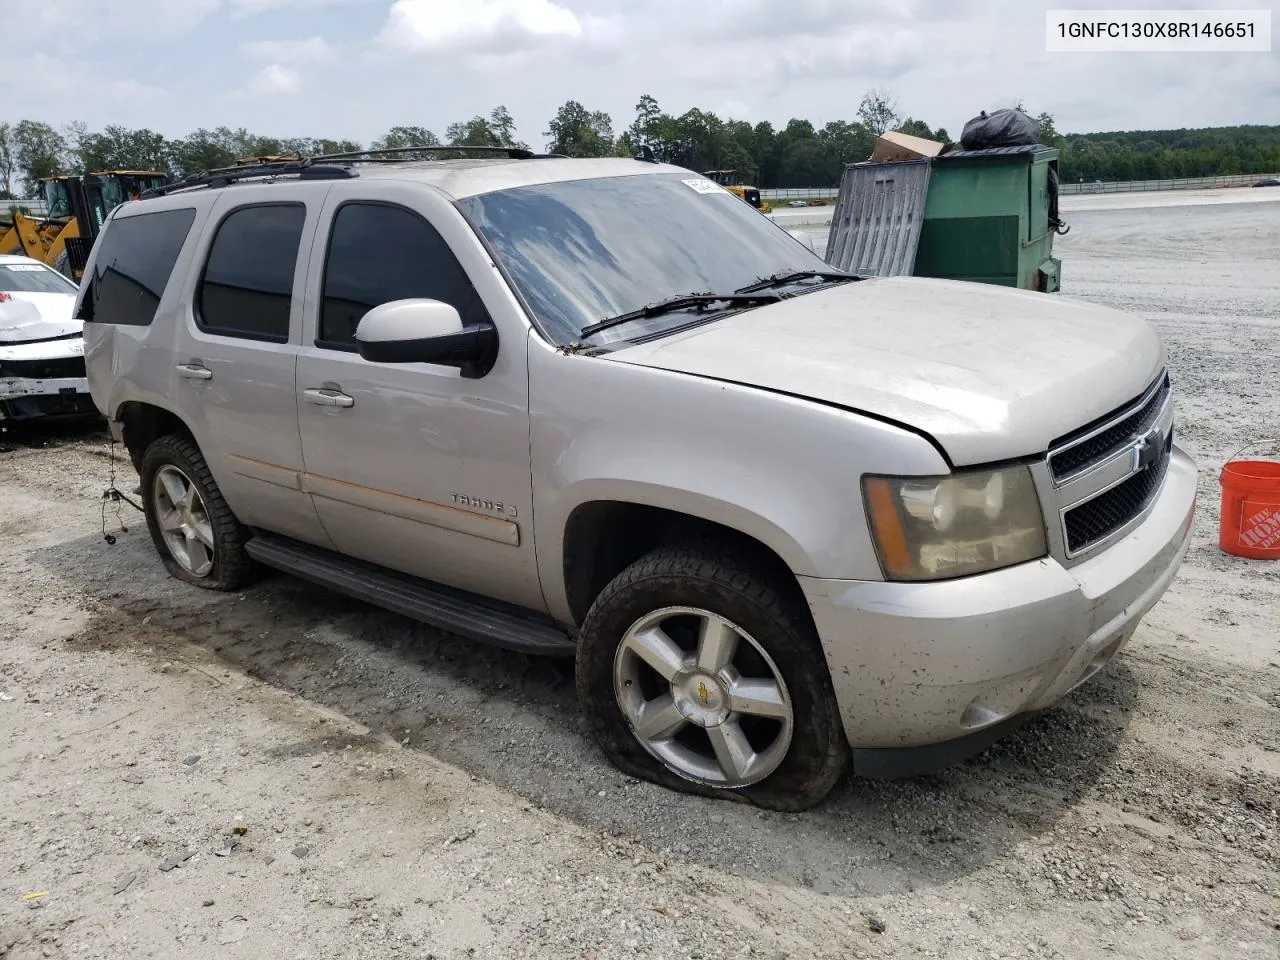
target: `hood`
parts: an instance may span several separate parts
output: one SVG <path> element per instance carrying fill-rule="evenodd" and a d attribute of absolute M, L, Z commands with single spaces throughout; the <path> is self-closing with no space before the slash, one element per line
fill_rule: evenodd
<path fill-rule="evenodd" d="M 11 292 L 8 300 L 0 302 L 0 344 L 24 343 L 36 340 L 45 340 L 82 332 L 82 321 L 71 318 L 76 299 L 75 294 L 50 293 Z"/>
<path fill-rule="evenodd" d="M 608 353 L 607 359 L 762 387 L 865 412 L 926 432 L 942 446 L 957 467 L 1043 453 L 1054 440 L 1136 398 L 1158 376 L 1166 356 L 1156 331 L 1145 321 L 1110 308 L 1048 294 L 977 283 L 908 277 L 889 277 L 857 281 L 739 313 L 688 332 Z"/>

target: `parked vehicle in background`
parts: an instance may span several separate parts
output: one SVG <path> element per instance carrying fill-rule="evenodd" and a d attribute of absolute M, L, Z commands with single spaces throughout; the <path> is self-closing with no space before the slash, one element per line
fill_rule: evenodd
<path fill-rule="evenodd" d="M 1144 320 L 1097 305 L 978 283 L 907 277 L 861 279 L 832 267 L 729 191 L 686 169 L 641 160 L 551 158 L 514 150 L 500 158 L 374 163 L 352 156 L 251 166 L 163 189 L 115 211 L 93 251 L 80 296 L 92 396 L 139 471 L 150 533 L 172 576 L 209 589 L 240 590 L 260 562 L 475 639 L 527 652 L 576 657 L 578 694 L 588 727 L 611 760 L 629 774 L 684 790 L 794 810 L 819 802 L 852 762 L 868 770 L 972 753 L 1029 712 L 1052 705 L 1111 661 L 1170 583 L 1189 545 L 1197 468 L 1175 443 L 1172 393 L 1162 341 Z"/>
<path fill-rule="evenodd" d="M 1269 178 L 1257 182 L 1252 185 L 1255 187 L 1280 186 L 1280 178 Z"/>
<path fill-rule="evenodd" d="M 98 416 L 89 393 L 83 354 L 82 322 L 73 317 L 78 287 L 59 272 L 32 258 L 0 254 L 0 421 L 9 422 L 72 416 Z"/>

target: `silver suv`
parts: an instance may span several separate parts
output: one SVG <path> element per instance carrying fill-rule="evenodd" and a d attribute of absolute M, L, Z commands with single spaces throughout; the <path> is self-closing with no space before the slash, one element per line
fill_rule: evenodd
<path fill-rule="evenodd" d="M 838 272 L 742 200 L 688 170 L 641 160 L 538 157 L 512 150 L 510 156 L 445 160 L 344 157 L 236 169 L 161 189 L 114 212 L 93 251 L 79 299 L 92 397 L 138 468 L 152 538 L 171 575 L 209 589 L 238 589 L 261 563 L 450 630 L 461 639 L 574 658 L 586 724 L 610 759 L 626 773 L 680 789 L 794 810 L 819 802 L 851 764 L 871 773 L 929 768 L 977 750 L 1029 713 L 1052 704 L 1107 664 L 1170 583 L 1188 545 L 1197 468 L 1175 443 L 1164 346 L 1147 323 L 1109 308 L 989 285 L 908 278 L 862 279 Z"/>

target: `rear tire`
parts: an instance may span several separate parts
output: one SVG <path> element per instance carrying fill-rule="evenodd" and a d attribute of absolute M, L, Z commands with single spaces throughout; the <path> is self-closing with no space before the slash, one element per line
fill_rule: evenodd
<path fill-rule="evenodd" d="M 253 564 L 243 547 L 250 533 L 236 518 L 224 500 L 202 454 L 193 441 L 181 435 L 168 435 L 155 440 L 147 449 L 142 460 L 140 485 L 149 531 L 166 569 L 172 577 L 208 589 L 225 591 L 236 590 L 251 578 Z"/>
<path fill-rule="evenodd" d="M 577 689 L 587 727 L 612 762 L 626 774 L 683 792 L 749 802 L 768 809 L 793 811 L 810 808 L 823 800 L 850 765 L 850 755 L 825 658 L 808 613 L 797 599 L 773 585 L 771 578 L 725 547 L 705 545 L 660 548 L 628 567 L 601 592 L 584 620 L 577 657 Z"/>

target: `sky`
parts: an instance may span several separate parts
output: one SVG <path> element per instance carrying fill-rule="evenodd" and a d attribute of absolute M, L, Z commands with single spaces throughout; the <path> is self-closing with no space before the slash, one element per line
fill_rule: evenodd
<path fill-rule="evenodd" d="M 330 0 L 130 0 L 116 16 L 102 0 L 0 0 L 0 32 L 5 52 L 0 119 L 147 127 L 176 138 L 198 127 L 229 126 L 267 135 L 348 138 L 367 143 L 394 125 L 422 125 L 443 136 L 446 125 L 506 105 L 515 117 L 521 139 L 540 148 L 555 108 L 571 98 L 612 115 L 616 133 L 631 123 L 640 94 L 649 93 L 672 115 L 695 106 L 754 122 L 854 120 L 861 94 L 874 87 L 894 95 L 901 114 L 946 127 L 953 137 L 978 112 L 1022 102 L 1034 113 L 1049 111 L 1062 133 L 1280 122 L 1280 44 L 1270 53 L 1046 53 L 1044 6 L 1025 0 Z M 1277 0 L 1130 3 L 1128 8 L 1265 8 Z M 1102 4 L 1055 0 L 1052 9 L 1097 8 Z"/>

